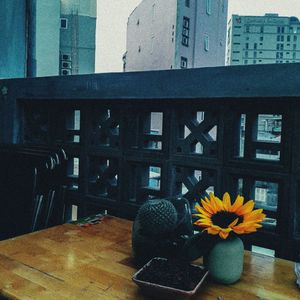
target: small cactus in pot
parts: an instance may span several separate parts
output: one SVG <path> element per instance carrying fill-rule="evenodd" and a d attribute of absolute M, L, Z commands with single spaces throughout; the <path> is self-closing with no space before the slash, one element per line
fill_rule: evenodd
<path fill-rule="evenodd" d="M 149 200 L 142 205 L 139 210 L 133 224 L 132 235 L 132 248 L 133 256 L 137 265 L 143 265 L 152 258 L 156 256 L 163 257 L 172 257 L 177 256 L 182 248 L 185 241 L 184 235 L 181 224 L 179 224 L 178 212 L 172 202 L 172 201 L 165 199 L 152 199 L 154 200 Z M 192 234 L 191 228 L 187 227 L 185 234 L 187 236 Z M 191 224 L 191 215 L 189 215 L 190 221 Z M 184 199 L 187 203 L 186 207 L 188 207 L 188 202 Z M 178 230 L 179 226 L 180 225 L 180 230 Z"/>

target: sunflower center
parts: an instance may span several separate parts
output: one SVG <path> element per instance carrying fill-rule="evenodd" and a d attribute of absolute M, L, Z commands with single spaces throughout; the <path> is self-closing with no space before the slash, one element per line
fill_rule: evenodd
<path fill-rule="evenodd" d="M 237 218 L 239 219 L 237 224 L 241 223 L 243 220 L 244 219 L 240 216 L 239 216 L 232 212 L 224 211 L 219 211 L 211 217 L 213 224 L 218 226 L 222 228 L 226 228 Z"/>

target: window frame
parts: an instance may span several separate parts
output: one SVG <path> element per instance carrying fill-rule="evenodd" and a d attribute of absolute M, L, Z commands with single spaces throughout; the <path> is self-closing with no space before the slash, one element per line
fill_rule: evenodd
<path fill-rule="evenodd" d="M 206 13 L 207 15 L 211 15 L 212 13 L 212 1 L 210 0 L 206 0 Z"/>
<path fill-rule="evenodd" d="M 185 16 L 183 16 L 182 33 L 182 45 L 188 47 L 189 45 L 189 38 L 190 22 L 190 18 L 189 18 Z"/>
<path fill-rule="evenodd" d="M 186 69 L 188 66 L 188 58 L 183 56 L 181 56 L 180 67 L 182 69 Z"/>
<path fill-rule="evenodd" d="M 60 29 L 64 29 L 64 30 L 68 29 L 68 19 L 66 18 L 60 18 Z M 65 22 L 65 26 L 62 26 L 62 22 Z"/>

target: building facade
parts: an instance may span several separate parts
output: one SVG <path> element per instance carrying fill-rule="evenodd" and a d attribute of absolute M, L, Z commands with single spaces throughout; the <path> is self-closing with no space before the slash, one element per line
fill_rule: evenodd
<path fill-rule="evenodd" d="M 97 13 L 96 0 L 61 0 L 60 33 L 60 75 L 81 74 L 95 73 L 95 47 L 96 25 L 96 15 Z"/>
<path fill-rule="evenodd" d="M 2 0 L 0 6 L 0 78 L 9 78 L 32 77 L 78 74 L 94 73 L 95 67 L 95 40 L 96 18 L 96 0 L 30 0 L 26 1 L 20 0 Z"/>
<path fill-rule="evenodd" d="M 226 62 L 227 65 L 267 64 L 272 63 L 293 63 L 300 62 L 300 23 L 297 17 L 283 17 L 276 14 L 266 14 L 263 16 L 248 16 L 232 15 L 232 17 L 228 24 L 227 49 Z"/>
<path fill-rule="evenodd" d="M 192 68 L 214 66 L 221 66 L 225 64 L 225 55 L 228 0 L 144 0 L 140 4 L 131 14 L 128 19 L 127 30 L 127 50 L 123 58 L 124 66 L 124 71 L 135 71 L 188 68 Z"/>

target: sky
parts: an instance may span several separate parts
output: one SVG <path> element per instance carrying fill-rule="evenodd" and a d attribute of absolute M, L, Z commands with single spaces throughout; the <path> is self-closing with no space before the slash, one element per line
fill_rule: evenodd
<path fill-rule="evenodd" d="M 97 13 L 96 46 L 96 73 L 105 72 L 122 72 L 122 56 L 126 51 L 126 34 L 127 20 L 130 14 L 134 9 L 142 0 L 97 0 Z M 228 17 L 233 14 L 248 15 L 263 15 L 266 13 L 277 13 L 281 16 L 297 16 L 300 20 L 300 0 L 228 0 L 229 4 L 228 11 Z"/>

